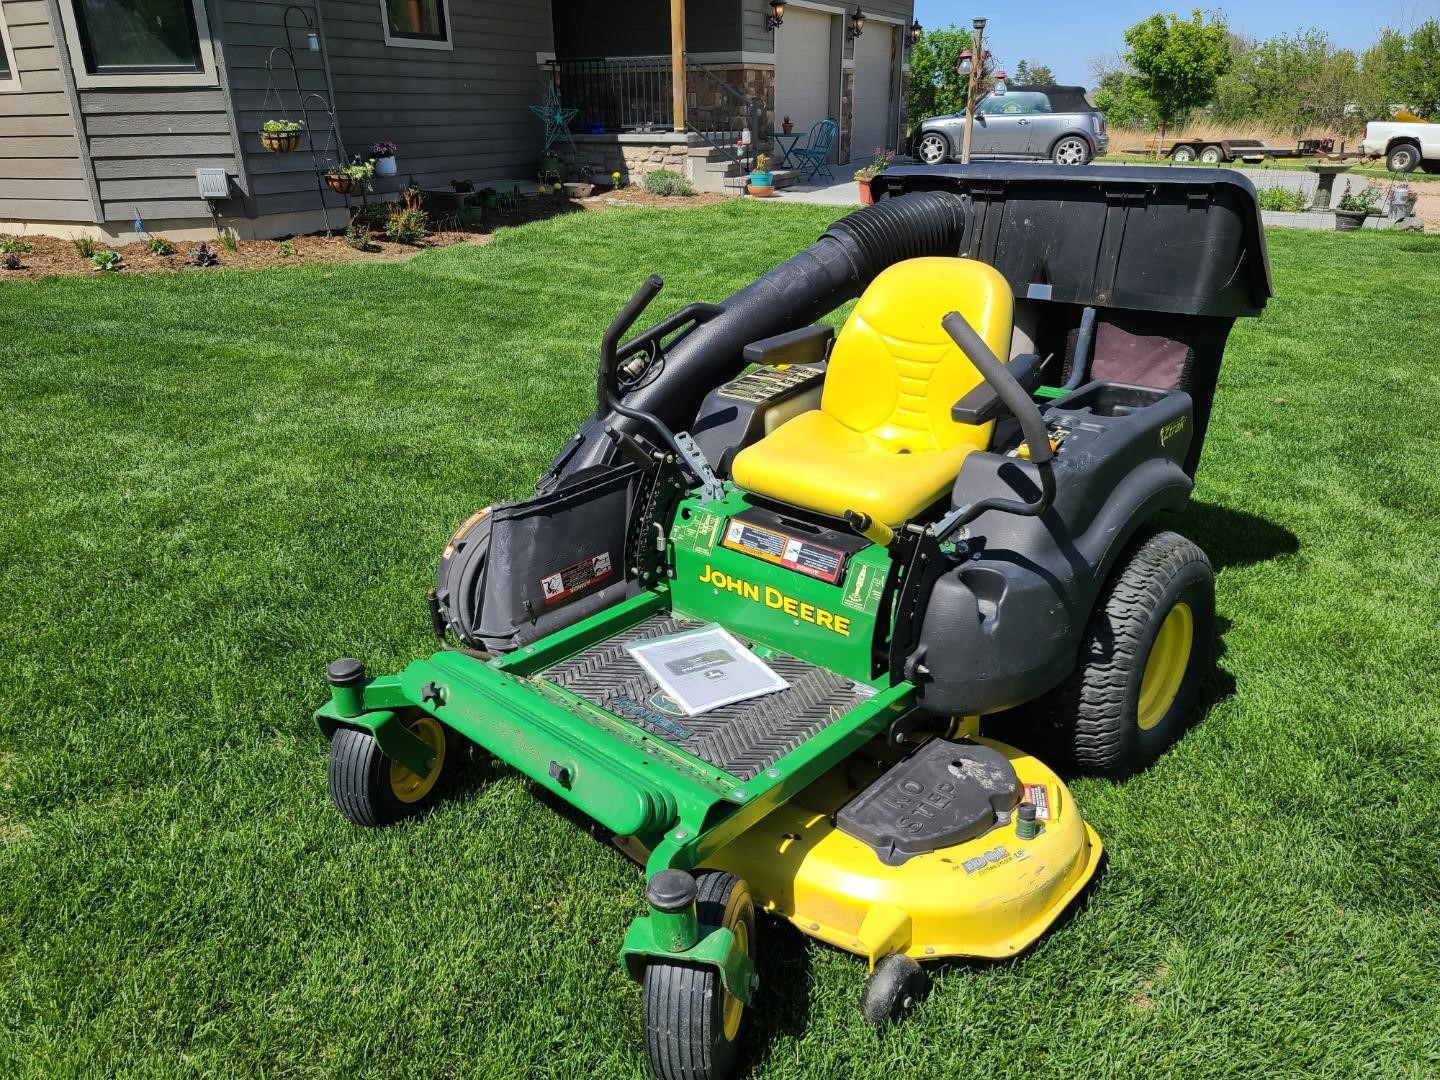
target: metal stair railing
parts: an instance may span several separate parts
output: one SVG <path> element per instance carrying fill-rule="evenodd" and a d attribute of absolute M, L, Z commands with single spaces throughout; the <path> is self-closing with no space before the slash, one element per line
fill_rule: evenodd
<path fill-rule="evenodd" d="M 761 103 L 745 94 L 707 68 L 697 63 L 686 54 L 686 77 L 710 89 L 711 104 L 687 106 L 687 129 L 708 145 L 737 161 L 747 173 L 751 170 L 755 144 L 760 135 L 759 127 L 764 110 Z"/>

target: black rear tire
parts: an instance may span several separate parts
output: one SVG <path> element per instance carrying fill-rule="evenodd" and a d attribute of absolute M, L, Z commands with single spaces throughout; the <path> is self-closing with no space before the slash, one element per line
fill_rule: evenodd
<path fill-rule="evenodd" d="M 643 1021 L 647 1062 L 658 1080 L 720 1080 L 730 1074 L 738 1055 L 746 1007 L 726 992 L 717 969 L 707 965 L 652 959 L 646 966 L 643 982 Z M 733 931 L 751 956 L 755 956 L 756 927 L 754 905 L 747 884 L 736 876 L 722 871 L 696 871 L 698 921 L 703 925 L 723 926 Z"/>
<path fill-rule="evenodd" d="M 425 812 L 437 802 L 460 754 L 460 738 L 448 727 L 426 715 L 414 719 L 409 726 L 436 750 L 436 760 L 430 774 L 422 778 L 395 764 L 385 755 L 369 732 L 347 727 L 337 728 L 331 740 L 327 770 L 330 795 L 338 811 L 354 824 L 369 827 L 382 827 Z"/>
<path fill-rule="evenodd" d="M 1084 631 L 1076 669 L 1066 681 L 1022 711 L 1023 720 L 1057 748 L 1079 772 L 1118 780 L 1130 776 L 1154 762 L 1181 735 L 1191 716 L 1201 682 L 1209 662 L 1214 624 L 1214 575 L 1206 554 L 1190 540 L 1171 531 L 1143 532 L 1120 555 Z"/>

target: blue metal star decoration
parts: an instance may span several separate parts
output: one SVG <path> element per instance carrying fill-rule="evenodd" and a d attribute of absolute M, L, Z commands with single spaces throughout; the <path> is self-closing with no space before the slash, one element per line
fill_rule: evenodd
<path fill-rule="evenodd" d="M 562 106 L 556 83 L 552 81 L 548 84 L 544 103 L 528 107 L 545 124 L 545 140 L 543 149 L 548 150 L 555 142 L 564 141 L 574 150 L 575 146 L 569 128 L 571 122 L 578 112 L 577 108 L 566 108 Z"/>

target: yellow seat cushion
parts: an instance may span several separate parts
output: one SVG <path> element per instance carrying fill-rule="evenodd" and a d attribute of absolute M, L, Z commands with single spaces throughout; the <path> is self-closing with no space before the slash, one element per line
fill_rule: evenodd
<path fill-rule="evenodd" d="M 900 525 L 937 500 L 953 483 L 967 454 L 989 446 L 994 423 L 967 425 L 951 420 L 951 406 L 982 380 L 979 373 L 944 331 L 940 320 L 950 311 L 960 311 L 997 355 L 1007 356 L 1013 329 L 1013 296 L 1004 276 L 987 264 L 961 258 L 920 258 L 891 265 L 870 284 L 841 331 L 830 358 L 820 409 L 800 414 L 735 456 L 731 475 L 740 488 L 835 517 L 854 509 L 888 525 Z"/>

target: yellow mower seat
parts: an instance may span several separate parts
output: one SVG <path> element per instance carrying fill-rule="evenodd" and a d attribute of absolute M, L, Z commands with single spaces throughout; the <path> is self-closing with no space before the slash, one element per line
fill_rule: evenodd
<path fill-rule="evenodd" d="M 1000 358 L 1008 358 L 1013 328 L 1013 295 L 1006 279 L 989 264 L 961 258 L 932 257 L 908 260 L 888 267 L 866 289 L 840 333 L 832 350 L 819 409 L 801 413 L 735 456 L 731 475 L 741 489 L 838 518 L 851 509 L 893 526 L 914 517 L 951 487 L 967 454 L 989 446 L 994 423 L 967 425 L 951 420 L 951 407 L 983 378 L 943 329 L 940 321 L 949 311 L 959 311 Z"/>

